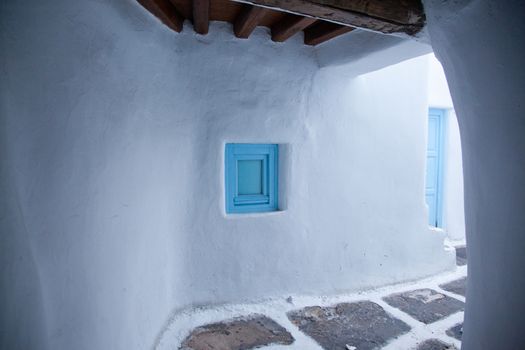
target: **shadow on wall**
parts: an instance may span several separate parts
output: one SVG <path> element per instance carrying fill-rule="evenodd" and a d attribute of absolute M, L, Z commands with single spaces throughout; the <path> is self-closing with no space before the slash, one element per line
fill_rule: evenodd
<path fill-rule="evenodd" d="M 19 208 L 16 194 L 11 190 L 13 187 L 6 170 L 7 166 L 6 158 L 2 155 L 0 167 L 0 228 L 2 238 L 0 250 L 0 349 L 24 349 L 29 350 L 36 349 L 48 349 L 47 342 L 46 328 L 41 285 L 38 269 L 36 265 Z"/>

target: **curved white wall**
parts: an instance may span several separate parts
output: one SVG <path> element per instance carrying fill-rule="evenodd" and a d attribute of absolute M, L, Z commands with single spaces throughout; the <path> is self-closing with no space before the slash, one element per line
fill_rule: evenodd
<path fill-rule="evenodd" d="M 313 50 L 296 38 L 284 44 L 272 43 L 266 30 L 258 28 L 249 40 L 234 39 L 229 24 L 213 24 L 207 37 L 196 36 L 189 25 L 180 36 L 165 28 L 132 0 L 103 2 L 2 2 L 2 79 L 0 83 L 2 140 L 2 182 L 7 210 L 1 221 L 3 258 L 1 298 L 2 324 L 1 348 L 100 349 L 150 349 L 172 311 L 193 305 L 234 301 L 291 293 L 333 293 L 426 276 L 453 266 L 453 254 L 443 251 L 443 237 L 428 230 L 423 196 L 424 180 L 426 97 L 419 94 L 426 89 L 426 62 L 421 59 L 395 66 L 350 80 L 341 75 L 345 67 L 319 69 Z M 283 212 L 251 216 L 225 216 L 223 192 L 223 147 L 225 142 L 281 142 Z"/>
<path fill-rule="evenodd" d="M 525 2 L 516 0 L 494 1 L 487 0 L 448 2 L 437 0 L 425 0 L 425 5 L 431 42 L 437 56 L 443 65 L 454 101 L 462 137 L 463 164 L 465 177 L 465 207 L 469 261 L 467 300 L 462 349 L 521 349 L 524 343 L 525 301 L 523 297 L 525 290 L 525 238 L 524 234 L 525 220 L 525 121 L 523 115 L 523 104 L 525 93 L 525 71 L 522 66 L 525 61 L 525 22 L 522 15 L 525 11 Z"/>

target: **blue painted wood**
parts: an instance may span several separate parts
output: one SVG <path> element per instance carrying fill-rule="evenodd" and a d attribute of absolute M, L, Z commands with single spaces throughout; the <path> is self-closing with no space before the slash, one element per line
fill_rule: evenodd
<path fill-rule="evenodd" d="M 237 160 L 238 176 L 238 194 L 243 195 L 263 195 L 263 160 Z"/>
<path fill-rule="evenodd" d="M 430 226 L 439 227 L 443 227 L 442 203 L 443 201 L 443 176 L 444 154 L 444 142 L 445 120 L 446 115 L 445 110 L 432 108 L 429 109 L 428 122 L 427 162 L 426 173 L 425 198 L 429 209 L 428 218 L 428 222 Z"/>
<path fill-rule="evenodd" d="M 226 213 L 243 213 L 273 211 L 278 210 L 278 145 L 274 144 L 226 144 L 225 149 L 225 187 Z"/>

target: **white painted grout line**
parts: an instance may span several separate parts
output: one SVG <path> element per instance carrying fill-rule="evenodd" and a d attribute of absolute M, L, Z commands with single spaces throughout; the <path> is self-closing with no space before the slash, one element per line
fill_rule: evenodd
<path fill-rule="evenodd" d="M 438 286 L 436 286 L 432 288 L 434 289 L 440 293 L 450 297 L 461 301 L 465 303 L 466 302 L 466 298 L 463 296 L 462 295 L 447 291 L 443 289 Z"/>
<path fill-rule="evenodd" d="M 291 333 L 295 340 L 293 344 L 289 345 L 271 345 L 261 348 L 268 350 L 294 349 L 295 348 L 299 349 L 318 350 L 323 350 L 323 348 L 315 342 L 315 340 L 305 334 L 298 329 L 288 318 L 284 312 L 276 313 L 272 316 L 266 314 L 273 319 L 279 324 L 286 329 Z"/>
<path fill-rule="evenodd" d="M 466 266 L 459 266 L 455 271 L 444 273 L 417 281 L 388 286 L 367 291 L 329 296 L 292 296 L 292 303 L 288 302 L 283 298 L 273 298 L 259 303 L 229 304 L 214 307 L 189 309 L 174 315 L 155 348 L 157 350 L 164 350 L 178 348 L 182 342 L 195 327 L 226 320 L 255 313 L 264 315 L 271 318 L 291 333 L 295 340 L 292 345 L 270 345 L 262 348 L 268 350 L 323 350 L 312 338 L 303 333 L 287 318 L 286 312 L 314 305 L 321 306 L 331 306 L 343 302 L 351 302 L 368 300 L 379 304 L 386 312 L 408 324 L 412 328 L 409 332 L 393 340 L 385 346 L 383 350 L 405 350 L 414 348 L 422 341 L 433 338 L 452 344 L 459 348 L 461 343 L 457 340 L 444 334 L 446 330 L 463 321 L 463 312 L 459 312 L 428 325 L 418 321 L 402 311 L 387 304 L 381 298 L 394 293 L 399 293 L 422 288 L 429 288 L 464 302 L 466 298 L 443 290 L 438 286 L 465 276 L 467 271 Z"/>
<path fill-rule="evenodd" d="M 384 350 L 400 350 L 415 349 L 419 343 L 428 339 L 438 339 L 446 343 L 455 345 L 459 349 L 460 345 L 459 341 L 446 335 L 445 331 L 463 320 L 463 312 L 458 312 L 446 318 L 427 325 L 419 322 L 407 333 L 393 340 L 381 349 Z"/>

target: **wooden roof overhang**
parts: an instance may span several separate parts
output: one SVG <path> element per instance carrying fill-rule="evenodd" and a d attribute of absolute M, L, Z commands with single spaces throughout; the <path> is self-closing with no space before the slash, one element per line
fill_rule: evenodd
<path fill-rule="evenodd" d="M 136 0 L 144 7 L 170 28 L 177 32 L 181 32 L 185 18 L 193 22 L 194 31 L 204 35 L 208 33 L 210 21 L 223 21 L 232 23 L 235 36 L 239 38 L 248 38 L 257 25 L 270 28 L 273 41 L 283 42 L 300 31 L 304 31 L 304 44 L 309 45 L 317 45 L 358 28 L 386 34 L 394 34 L 403 33 L 409 35 L 415 35 L 423 28 L 425 20 L 423 8 L 420 0 L 234 0 Z"/>

